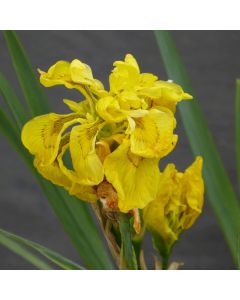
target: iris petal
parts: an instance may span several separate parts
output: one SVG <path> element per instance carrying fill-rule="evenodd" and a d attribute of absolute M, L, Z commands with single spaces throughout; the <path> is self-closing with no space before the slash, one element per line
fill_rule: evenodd
<path fill-rule="evenodd" d="M 104 162 L 104 169 L 107 181 L 111 183 L 117 192 L 119 209 L 123 212 L 127 212 L 134 208 L 143 208 L 156 197 L 158 178 L 159 174 L 158 165 L 158 159 L 152 159 L 142 158 L 131 153 L 129 140 L 124 140 L 121 145 L 106 158 Z"/>

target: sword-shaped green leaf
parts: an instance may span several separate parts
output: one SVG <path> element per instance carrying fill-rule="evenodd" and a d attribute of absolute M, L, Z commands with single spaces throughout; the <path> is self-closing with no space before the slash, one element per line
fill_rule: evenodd
<path fill-rule="evenodd" d="M 25 114 L 24 108 L 14 91 L 10 84 L 3 74 L 0 71 L 0 93 L 12 114 L 16 123 L 16 124 L 19 129 L 20 130 L 28 118 L 26 112 Z"/>
<path fill-rule="evenodd" d="M 12 59 L 13 65 L 26 100 L 31 111 L 34 116 L 42 114 L 49 112 L 49 106 L 48 101 L 43 89 L 40 85 L 38 80 L 36 79 L 36 75 L 31 65 L 28 60 L 27 56 L 15 32 L 13 31 L 5 31 L 4 34 L 7 45 Z"/>
<path fill-rule="evenodd" d="M 58 253 L 47 248 L 37 243 L 31 241 L 19 236 L 6 231 L 0 228 L 0 244 L 8 248 L 17 254 L 28 260 L 29 260 L 29 253 L 31 254 L 30 257 L 34 257 L 35 260 L 33 260 L 35 266 L 42 269 L 47 269 L 51 268 L 47 263 L 40 261 L 40 258 L 36 257 L 32 251 L 37 253 L 44 257 L 51 262 L 63 269 L 68 270 L 81 270 L 85 269 L 78 264 L 69 259 L 64 257 Z M 24 247 L 25 251 L 21 251 Z"/>
<path fill-rule="evenodd" d="M 237 246 L 240 235 L 240 207 L 232 186 L 211 134 L 204 116 L 200 107 L 195 93 L 192 87 L 183 63 L 170 33 L 166 31 L 156 31 L 155 34 L 164 64 L 169 78 L 180 84 L 186 91 L 194 96 L 194 100 L 181 103 L 178 107 L 187 136 L 194 155 L 201 155 L 204 159 L 204 165 L 203 172 L 209 200 L 217 218 L 223 233 L 230 249 L 236 265 L 240 268 L 239 253 Z"/>
<path fill-rule="evenodd" d="M 40 176 L 33 167 L 31 156 L 28 153 L 22 146 L 19 135 L 12 123 L 4 112 L 0 108 L 0 129 L 8 139 L 9 141 L 23 158 L 38 180 L 44 193 L 47 197 L 50 204 L 63 226 L 65 231 L 75 246 L 86 267 L 90 269 L 113 269 L 113 265 L 103 242 L 100 234 L 94 223 L 87 204 L 76 198 L 71 196 L 61 188 L 53 185 Z"/>
<path fill-rule="evenodd" d="M 236 82 L 236 89 L 235 108 L 235 143 L 236 155 L 237 167 L 238 185 L 240 188 L 240 79 L 237 79 Z"/>

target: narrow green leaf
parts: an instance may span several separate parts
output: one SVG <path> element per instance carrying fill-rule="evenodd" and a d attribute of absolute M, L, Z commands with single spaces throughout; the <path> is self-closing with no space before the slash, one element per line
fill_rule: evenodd
<path fill-rule="evenodd" d="M 126 264 L 127 268 L 132 270 L 136 270 L 138 269 L 137 264 L 137 262 L 134 250 L 132 243 L 131 237 L 130 226 L 130 222 L 129 217 L 127 214 L 121 213 L 119 214 L 120 220 L 120 228 L 122 243 L 123 256 Z"/>
<path fill-rule="evenodd" d="M 21 103 L 10 84 L 1 72 L 0 73 L 0 92 L 2 95 L 5 102 L 8 106 L 18 126 L 19 130 L 20 130 L 28 118 Z"/>
<path fill-rule="evenodd" d="M 107 254 L 106 249 L 103 243 L 100 235 L 97 229 L 93 224 L 91 215 L 86 204 L 80 200 L 73 197 L 68 194 L 62 189 L 54 186 L 39 176 L 38 175 L 43 190 L 60 221 L 63 225 L 66 232 L 70 237 L 84 262 L 87 268 L 92 269 L 113 269 L 112 262 Z"/>
<path fill-rule="evenodd" d="M 49 107 L 47 99 L 42 88 L 39 83 L 40 82 L 36 79 L 36 75 L 31 65 L 28 60 L 27 56 L 22 45 L 14 31 L 5 31 L 4 34 L 7 44 L 18 79 L 23 91 L 25 98 L 26 99 L 30 109 L 34 116 L 42 114 L 49 112 Z"/>
<path fill-rule="evenodd" d="M 18 133 L 4 112 L 0 108 L 0 130 L 3 132 L 10 142 L 23 158 L 38 180 L 49 202 L 64 228 L 64 229 L 69 236 L 79 253 L 87 268 L 92 269 L 113 269 L 113 265 L 102 240 L 101 236 L 94 223 L 87 204 L 71 196 L 61 188 L 53 185 L 40 176 L 34 168 L 32 162 L 31 156 L 26 152 L 21 143 Z"/>
<path fill-rule="evenodd" d="M 2 109 L 0 106 L 0 129 L 6 137 L 12 146 L 14 146 L 15 150 L 23 155 L 25 159 L 26 160 L 30 159 L 30 155 L 27 154 L 26 151 L 24 151 L 23 147 L 19 139 L 19 132 L 16 128 L 12 121 Z"/>
<path fill-rule="evenodd" d="M 66 258 L 59 254 L 39 244 L 26 239 L 19 236 L 11 233 L 4 230 L 0 229 L 0 240 L 5 237 L 9 240 L 16 242 L 21 245 L 31 249 L 32 250 L 34 250 L 49 260 L 63 269 L 68 270 L 83 270 L 84 268 L 67 258 Z"/>
<path fill-rule="evenodd" d="M 237 169 L 238 183 L 240 188 L 240 79 L 237 79 L 236 82 L 236 90 L 235 109 L 235 145 L 236 153 Z"/>
<path fill-rule="evenodd" d="M 23 150 L 21 153 L 39 181 L 43 190 L 60 221 L 63 225 L 65 230 L 68 234 L 76 247 L 80 255 L 88 268 L 95 269 L 112 269 L 113 266 L 100 235 L 92 218 L 86 203 L 84 203 L 68 194 L 61 188 L 54 186 L 39 176 L 32 166 L 32 161 Z M 18 77 L 25 96 L 33 114 L 34 115 L 45 113 L 49 111 L 48 108 L 47 101 L 40 86 L 39 85 L 34 73 L 21 44 L 14 31 L 6 31 L 5 36 L 12 59 Z M 17 150 L 21 142 L 18 136 L 15 140 L 10 140 Z"/>
<path fill-rule="evenodd" d="M 101 233 L 97 228 L 95 223 L 93 222 L 93 218 L 90 212 L 89 205 L 83 201 L 82 201 L 75 197 L 69 195 L 67 191 L 59 187 L 58 190 L 65 202 L 69 210 L 73 217 L 76 221 L 79 228 L 79 233 L 81 230 L 81 234 L 85 239 L 88 243 L 87 244 L 88 249 L 86 249 L 86 254 L 89 258 L 89 247 L 92 252 L 92 256 L 95 256 L 96 264 L 98 269 L 107 269 L 109 270 L 114 268 L 111 260 L 109 257 L 109 253 L 106 247 L 103 242 L 103 238 Z M 90 258 L 91 265 L 93 261 L 93 258 Z M 81 250 L 84 246 L 83 244 Z M 83 243 L 86 244 L 86 242 Z"/>
<path fill-rule="evenodd" d="M 209 200 L 215 213 L 223 233 L 225 237 L 237 266 L 240 268 L 239 254 L 239 250 L 237 246 L 237 241 L 239 240 L 240 226 L 240 207 L 232 186 L 216 147 L 206 121 L 198 103 L 198 101 L 189 79 L 185 68 L 170 33 L 166 31 L 156 31 L 155 33 L 157 41 L 162 57 L 165 66 L 167 71 L 168 77 L 181 85 L 185 91 L 193 95 L 195 100 L 191 101 L 186 101 L 179 105 L 180 114 L 194 155 L 202 155 L 204 159 L 204 166 L 203 171 Z"/>
<path fill-rule="evenodd" d="M 52 268 L 44 261 L 35 255 L 33 254 L 24 247 L 20 245 L 15 241 L 8 237 L 0 233 L 0 244 L 20 256 L 27 260 L 30 263 L 39 269 L 48 270 Z"/>

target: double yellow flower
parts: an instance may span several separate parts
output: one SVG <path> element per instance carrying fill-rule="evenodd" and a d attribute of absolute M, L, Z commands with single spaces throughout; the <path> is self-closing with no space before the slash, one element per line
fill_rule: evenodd
<path fill-rule="evenodd" d="M 80 102 L 64 99 L 65 103 L 71 111 L 69 114 L 58 114 L 52 113 L 36 117 L 28 122 L 22 130 L 22 142 L 34 157 L 34 165 L 42 175 L 53 183 L 62 186 L 71 194 L 76 196 L 85 201 L 96 202 L 99 198 L 113 204 L 110 198 L 113 190 L 116 194 L 115 208 L 124 213 L 136 208 L 149 210 L 157 199 L 164 204 L 166 199 L 159 196 L 159 188 L 162 184 L 165 172 L 160 174 L 158 165 L 159 160 L 171 152 L 175 147 L 178 137 L 174 132 L 176 126 L 175 113 L 177 103 L 183 100 L 192 99 L 190 95 L 184 92 L 180 86 L 171 82 L 158 80 L 155 75 L 148 73 L 140 73 L 139 67 L 133 55 L 127 54 L 124 61 L 116 61 L 112 72 L 109 78 L 110 87 L 108 92 L 99 80 L 95 79 L 89 66 L 76 59 L 71 62 L 59 61 L 46 72 L 40 71 L 40 82 L 46 87 L 62 85 L 69 89 L 76 89 L 82 94 L 83 98 Z M 104 188 L 110 185 L 112 190 L 104 190 Z M 175 180 L 170 183 L 175 186 Z M 146 223 L 148 218 L 145 211 Z M 174 168 L 170 166 L 166 170 Z"/>

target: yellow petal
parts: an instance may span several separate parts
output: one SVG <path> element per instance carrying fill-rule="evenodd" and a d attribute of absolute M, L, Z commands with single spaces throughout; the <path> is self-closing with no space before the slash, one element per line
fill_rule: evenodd
<path fill-rule="evenodd" d="M 70 126 L 75 123 L 79 122 L 78 115 L 76 114 L 71 114 L 61 115 L 53 113 L 40 116 L 34 118 L 25 124 L 23 128 L 21 137 L 24 145 L 29 151 L 29 152 L 37 157 L 38 161 L 41 161 L 42 165 L 50 164 L 54 161 L 58 153 L 59 146 L 63 132 Z"/>
<path fill-rule="evenodd" d="M 143 102 L 141 98 L 139 98 L 135 92 L 128 91 L 124 91 L 119 95 L 119 99 L 118 100 L 121 108 L 125 110 L 136 109 L 142 108 L 142 106 Z"/>
<path fill-rule="evenodd" d="M 166 208 L 175 189 L 173 177 L 177 174 L 174 164 L 168 164 L 163 173 L 160 173 L 158 185 L 158 190 L 157 195 L 155 200 L 151 202 L 144 208 L 143 215 L 144 221 L 147 229 L 154 233 L 158 235 L 162 238 L 166 245 L 172 245 L 178 238 L 175 232 L 170 228 L 168 220 L 166 214 Z"/>
<path fill-rule="evenodd" d="M 160 90 L 161 91 L 159 96 L 152 97 L 154 102 L 155 107 L 156 106 L 163 106 L 168 108 L 175 112 L 177 103 L 183 100 L 191 100 L 193 97 L 189 94 L 185 93 L 181 87 L 177 84 L 172 82 L 162 81 L 157 81 L 155 84 L 155 88 Z"/>
<path fill-rule="evenodd" d="M 112 64 L 117 68 L 121 68 L 126 69 L 131 68 L 135 69 L 138 73 L 140 72 L 138 64 L 136 60 L 132 54 L 126 54 L 124 61 L 116 61 Z"/>
<path fill-rule="evenodd" d="M 40 78 L 40 82 L 46 87 L 51 87 L 57 85 L 63 85 L 70 89 L 77 88 L 81 93 L 86 87 L 84 86 L 89 86 L 92 92 L 96 94 L 103 94 L 105 93 L 103 85 L 99 80 L 93 78 L 91 69 L 88 65 L 84 63 L 79 60 L 75 59 L 70 63 L 66 61 L 59 61 L 55 64 L 49 68 L 48 72 L 39 71 L 41 75 Z"/>
<path fill-rule="evenodd" d="M 95 147 L 96 137 L 102 125 L 98 121 L 90 124 L 87 123 L 73 128 L 70 135 L 70 152 L 72 160 L 73 170 L 68 170 L 61 159 L 59 162 L 60 167 L 64 174 L 70 178 L 74 182 L 83 185 L 97 185 L 102 181 L 104 177 L 103 166 L 101 160 L 98 156 L 96 152 Z"/>
<path fill-rule="evenodd" d="M 81 62 L 80 60 L 76 59 L 72 61 L 70 65 L 70 72 L 72 81 L 76 83 L 82 84 L 91 85 L 93 81 L 93 77 L 91 69 L 87 64 Z"/>
<path fill-rule="evenodd" d="M 98 113 L 100 117 L 106 121 L 115 123 L 123 121 L 127 116 L 125 112 L 121 109 L 119 103 L 114 97 L 109 96 L 107 97 L 102 98 L 97 102 L 96 107 L 97 113 Z"/>
<path fill-rule="evenodd" d="M 115 66 L 114 70 L 113 70 L 111 75 L 109 76 L 110 88 L 111 93 L 118 93 L 119 91 L 126 90 L 131 90 L 137 83 L 139 79 L 139 68 L 137 63 L 135 59 L 132 55 L 128 54 L 127 54 L 125 58 L 125 61 L 115 61 L 113 65 Z"/>
<path fill-rule="evenodd" d="M 87 100 L 86 100 L 79 102 L 74 101 L 66 99 L 63 99 L 63 101 L 69 108 L 69 109 L 83 117 L 86 117 L 87 113 L 91 112 L 90 111 L 89 104 Z"/>
<path fill-rule="evenodd" d="M 144 157 L 154 158 L 152 157 L 160 158 L 165 156 L 172 151 L 176 144 L 177 140 L 177 136 L 172 133 L 176 125 L 175 119 L 173 115 L 170 111 L 166 110 L 161 110 L 151 109 L 148 114 L 141 118 L 136 118 L 135 121 L 136 125 L 135 129 L 131 134 L 130 138 L 131 144 L 131 149 L 132 153 Z"/>
<path fill-rule="evenodd" d="M 96 190 L 91 186 L 86 186 L 74 183 L 73 184 L 70 189 L 69 192 L 70 195 L 74 195 L 75 196 L 81 200 L 85 201 L 90 202 L 92 203 L 97 201 L 97 197 Z"/>
<path fill-rule="evenodd" d="M 159 174 L 158 165 L 158 159 L 147 159 L 139 157 L 131 153 L 129 140 L 124 140 L 120 146 L 116 150 L 106 157 L 104 164 L 104 169 L 107 181 L 111 183 L 117 192 L 118 198 L 118 204 L 120 211 L 127 212 L 134 208 L 143 208 L 156 197 L 158 178 Z"/>
<path fill-rule="evenodd" d="M 66 61 L 59 61 L 52 66 L 51 66 L 47 72 L 44 72 L 39 70 L 40 74 L 41 74 L 40 79 L 41 84 L 46 87 L 51 87 L 56 85 L 60 85 L 64 84 L 67 88 L 72 88 L 72 83 L 70 71 L 70 63 Z"/>
<path fill-rule="evenodd" d="M 182 232 L 192 226 L 201 212 L 203 204 L 204 189 L 204 185 L 202 177 L 202 157 L 197 157 L 194 163 L 186 169 L 184 173 L 178 172 L 173 164 L 168 164 L 163 173 L 160 173 L 158 188 L 158 192 L 155 200 L 149 203 L 145 209 L 143 215 L 146 226 L 152 232 L 159 235 L 164 240 L 165 244 L 171 247 Z"/>
<path fill-rule="evenodd" d="M 59 166 L 58 160 L 56 160 L 52 163 L 51 164 L 46 166 L 42 165 L 41 161 L 40 161 L 36 158 L 34 161 L 34 165 L 40 174 L 45 178 L 50 181 L 54 184 L 61 186 L 68 190 L 70 188 L 71 184 L 71 182 L 68 177 L 64 175 Z M 67 145 L 63 147 L 59 155 L 61 157 L 64 153 L 65 152 L 68 145 Z"/>
<path fill-rule="evenodd" d="M 132 54 L 127 54 L 125 57 L 125 63 L 132 66 L 139 72 L 140 72 L 138 64 L 136 60 Z"/>
<path fill-rule="evenodd" d="M 107 142 L 103 140 L 104 141 L 100 141 L 96 143 L 96 152 L 102 163 L 103 163 L 105 159 L 111 152 L 109 143 L 107 143 Z"/>
<path fill-rule="evenodd" d="M 186 205 L 187 203 L 188 208 L 185 215 L 184 222 L 183 226 L 185 230 L 192 226 L 195 221 L 201 212 L 202 210 L 204 199 L 204 183 L 202 177 L 202 167 L 203 161 L 202 157 L 198 156 L 195 160 L 192 165 L 185 170 L 182 181 L 183 181 L 183 189 L 185 193 Z"/>
<path fill-rule="evenodd" d="M 158 77 L 150 73 L 143 73 L 139 75 L 141 76 L 140 77 L 138 87 L 137 89 L 142 88 L 152 87 L 155 82 L 158 78 Z"/>

